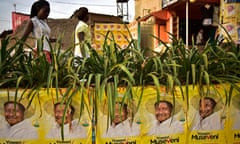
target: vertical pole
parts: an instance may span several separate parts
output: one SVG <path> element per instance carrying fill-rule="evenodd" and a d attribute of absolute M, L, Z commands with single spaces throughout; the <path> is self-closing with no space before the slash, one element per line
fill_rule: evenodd
<path fill-rule="evenodd" d="M 15 13 L 16 11 L 16 3 L 13 4 L 14 10 Z"/>
<path fill-rule="evenodd" d="M 129 15 L 128 11 L 129 13 L 128 1 L 126 4 L 127 9 L 126 12 L 126 22 L 129 22 Z"/>
<path fill-rule="evenodd" d="M 95 105 L 93 107 L 92 120 L 92 144 L 96 144 L 96 135 L 95 122 Z M 95 104 L 97 103 L 93 103 Z"/>
<path fill-rule="evenodd" d="M 139 21 L 137 21 L 138 25 L 137 26 L 137 37 L 138 35 L 137 42 L 137 47 L 139 51 L 141 48 L 141 22 Z"/>
<path fill-rule="evenodd" d="M 96 110 L 97 103 L 96 98 L 97 94 L 95 89 L 92 95 L 91 93 L 93 102 L 92 111 L 92 144 L 96 144 L 96 129 L 97 117 L 96 113 L 97 115 Z"/>
<path fill-rule="evenodd" d="M 189 4 L 188 0 L 186 0 L 186 48 L 188 48 L 188 44 L 189 38 L 188 34 L 189 32 Z"/>

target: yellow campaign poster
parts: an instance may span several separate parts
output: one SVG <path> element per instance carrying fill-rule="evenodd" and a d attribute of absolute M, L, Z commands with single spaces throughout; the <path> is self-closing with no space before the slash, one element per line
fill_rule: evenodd
<path fill-rule="evenodd" d="M 240 94 L 238 93 L 237 93 L 233 95 L 231 103 L 230 109 L 228 114 L 230 119 L 229 118 L 228 129 L 227 135 L 229 142 L 229 143 L 236 144 L 240 144 Z"/>
<path fill-rule="evenodd" d="M 183 100 L 178 90 L 175 91 L 174 95 L 173 95 L 168 92 L 167 92 L 165 87 L 161 87 L 160 90 L 160 94 L 158 98 L 157 93 L 157 89 L 154 87 L 147 87 L 144 91 L 144 92 L 141 111 L 141 119 L 142 123 L 141 127 L 142 139 L 142 144 L 184 144 L 186 143 L 186 124 L 184 110 L 184 104 L 182 100 Z"/>
<path fill-rule="evenodd" d="M 237 43 L 240 44 L 240 17 L 237 23 Z"/>
<path fill-rule="evenodd" d="M 57 93 L 55 88 L 48 91 L 43 89 L 37 92 L 35 96 L 31 95 L 29 96 L 27 91 L 22 96 L 22 91 L 15 92 L 15 90 L 1 90 L 0 93 L 0 123 L 0 143 L 3 144 L 7 143 L 22 144 L 64 144 L 84 144 L 92 142 L 91 123 L 91 109 L 87 99 L 83 99 L 79 93 L 79 92 L 74 93 L 68 92 L 64 89 L 60 89 Z M 80 109 L 81 101 L 84 101 L 84 108 Z M 65 115 L 64 121 L 62 120 Z M 31 103 L 29 106 L 29 101 Z"/>
<path fill-rule="evenodd" d="M 226 4 L 225 2 L 224 7 L 224 12 L 225 18 L 239 17 L 239 15 L 240 9 L 239 11 L 240 4 L 238 3 L 228 3 Z"/>
<path fill-rule="evenodd" d="M 139 120 L 140 116 L 139 111 L 135 110 L 137 109 L 137 101 L 138 103 L 137 95 L 132 95 L 134 96 L 130 99 L 129 100 L 130 94 L 125 96 L 126 92 L 125 88 L 119 88 L 115 100 L 111 99 L 111 96 L 107 95 L 105 96 L 103 100 L 98 102 L 98 111 L 96 129 L 97 129 L 96 134 L 96 143 L 103 144 L 122 144 L 126 143 L 131 144 L 136 144 L 141 143 L 140 130 L 141 125 L 141 121 Z M 110 101 L 113 101 L 112 104 L 113 109 L 109 108 L 108 105 L 112 105 Z M 109 116 L 111 112 L 113 115 L 112 120 Z"/>
<path fill-rule="evenodd" d="M 212 86 L 210 90 L 201 90 L 201 92 L 200 93 L 196 86 L 195 88 L 191 87 L 190 86 L 189 93 L 189 105 L 187 121 L 188 121 L 188 128 L 189 134 L 188 139 L 188 143 L 193 144 L 227 144 L 227 140 L 225 135 L 226 133 L 226 123 L 227 113 L 226 115 L 227 110 L 225 104 L 224 105 L 225 99 L 225 95 L 223 90 L 225 85 L 215 85 L 213 88 Z"/>
<path fill-rule="evenodd" d="M 129 43 L 128 41 L 131 39 L 130 36 L 128 29 L 128 25 L 126 24 L 105 23 L 96 23 L 94 26 L 94 38 L 97 50 L 98 49 L 100 49 L 106 38 L 106 35 L 108 31 L 112 32 L 108 35 L 108 39 L 107 42 L 114 39 L 114 40 L 121 48 L 125 48 L 127 47 Z"/>
<path fill-rule="evenodd" d="M 128 24 L 129 30 L 131 34 L 133 39 L 137 40 L 138 38 L 138 21 L 133 21 Z"/>
<path fill-rule="evenodd" d="M 225 29 L 228 35 L 232 37 L 231 38 L 237 42 L 239 36 L 238 35 L 238 30 L 237 19 L 231 18 L 227 18 L 229 19 L 226 19 L 224 24 L 223 25 L 223 26 Z M 222 33 L 225 33 L 226 37 L 227 36 L 224 30 L 222 30 Z"/>

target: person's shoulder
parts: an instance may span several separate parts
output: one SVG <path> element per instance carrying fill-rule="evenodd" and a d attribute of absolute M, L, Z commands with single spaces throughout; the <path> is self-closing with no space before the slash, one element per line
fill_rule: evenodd
<path fill-rule="evenodd" d="M 38 23 L 38 19 L 35 15 L 35 17 L 30 18 L 28 22 L 29 23 L 30 23 L 34 25 Z"/>
<path fill-rule="evenodd" d="M 171 118 L 173 117 L 170 118 L 166 120 L 160 124 L 159 125 L 159 121 L 156 125 L 157 127 L 158 125 L 161 126 L 169 126 L 174 127 L 183 125 L 183 122 L 175 118 Z"/>
<path fill-rule="evenodd" d="M 210 116 L 214 117 L 215 116 L 222 116 L 220 115 L 224 112 L 221 110 L 219 111 L 213 112 Z"/>
<path fill-rule="evenodd" d="M 30 17 L 30 21 L 37 21 L 39 19 L 35 16 L 31 18 Z"/>
<path fill-rule="evenodd" d="M 87 25 L 81 21 L 79 21 L 79 23 L 77 25 L 75 30 L 78 32 L 84 32 L 88 27 L 88 25 Z"/>
<path fill-rule="evenodd" d="M 81 21 L 79 21 L 77 26 L 80 27 L 88 27 L 88 26 L 85 22 Z"/>
<path fill-rule="evenodd" d="M 78 128 L 83 129 L 84 128 L 81 124 L 79 120 L 75 119 L 77 120 L 73 120 L 72 122 L 72 126 L 73 128 L 77 128 L 80 129 Z"/>
<path fill-rule="evenodd" d="M 30 130 L 34 130 L 35 132 L 36 128 L 37 127 L 34 127 L 30 119 L 26 119 L 21 122 L 23 126 Z"/>
<path fill-rule="evenodd" d="M 9 129 L 10 128 L 3 126 L 5 127 L 1 127 L 0 130 L 0 135 L 5 134 Z"/>
<path fill-rule="evenodd" d="M 83 22 L 82 21 L 78 21 L 77 26 L 82 25 L 83 25 Z"/>
<path fill-rule="evenodd" d="M 171 123 L 174 123 L 172 124 L 176 126 L 179 125 L 183 125 L 184 123 L 184 121 L 176 120 L 175 120 Z"/>

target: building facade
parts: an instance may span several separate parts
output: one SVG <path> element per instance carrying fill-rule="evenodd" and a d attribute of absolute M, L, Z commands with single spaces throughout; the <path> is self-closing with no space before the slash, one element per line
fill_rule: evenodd
<path fill-rule="evenodd" d="M 178 39 L 182 39 L 186 43 L 191 44 L 193 38 L 196 42 L 196 37 L 200 29 L 204 29 L 204 39 L 210 39 L 214 38 L 217 27 L 220 22 L 220 0 L 155 0 L 151 1 L 143 0 L 135 0 L 135 19 L 139 20 L 141 24 L 141 37 L 142 37 L 141 41 L 142 47 L 147 47 L 153 49 L 159 48 L 161 45 L 161 41 L 167 43 L 171 42 L 172 36 Z M 204 25 L 204 19 L 210 20 L 211 22 Z M 152 33 L 156 38 L 149 37 Z M 162 40 L 160 41 L 156 39 Z"/>

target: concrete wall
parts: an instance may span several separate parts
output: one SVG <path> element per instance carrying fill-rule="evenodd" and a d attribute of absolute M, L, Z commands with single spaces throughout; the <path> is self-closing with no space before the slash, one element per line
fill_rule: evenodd
<path fill-rule="evenodd" d="M 158 42 L 152 35 L 157 36 L 161 36 L 159 35 L 158 35 L 159 30 L 163 31 L 164 27 L 162 26 L 158 26 L 156 19 L 152 16 L 147 21 L 143 22 L 141 22 L 141 47 L 148 51 L 146 53 L 146 55 L 151 55 L 151 53 L 149 50 L 152 50 L 155 48 Z M 143 17 L 153 12 L 161 10 L 162 2 L 161 0 L 135 0 L 135 18 Z M 159 33 L 160 35 L 161 33 L 161 32 Z M 150 49 L 148 50 L 146 49 Z"/>
<path fill-rule="evenodd" d="M 150 9 L 148 10 L 151 10 L 148 12 L 151 12 L 156 11 L 161 9 L 161 0 L 135 0 L 135 18 L 140 17 L 138 16 L 143 17 L 144 15 L 145 13 L 146 15 L 146 10 Z"/>

